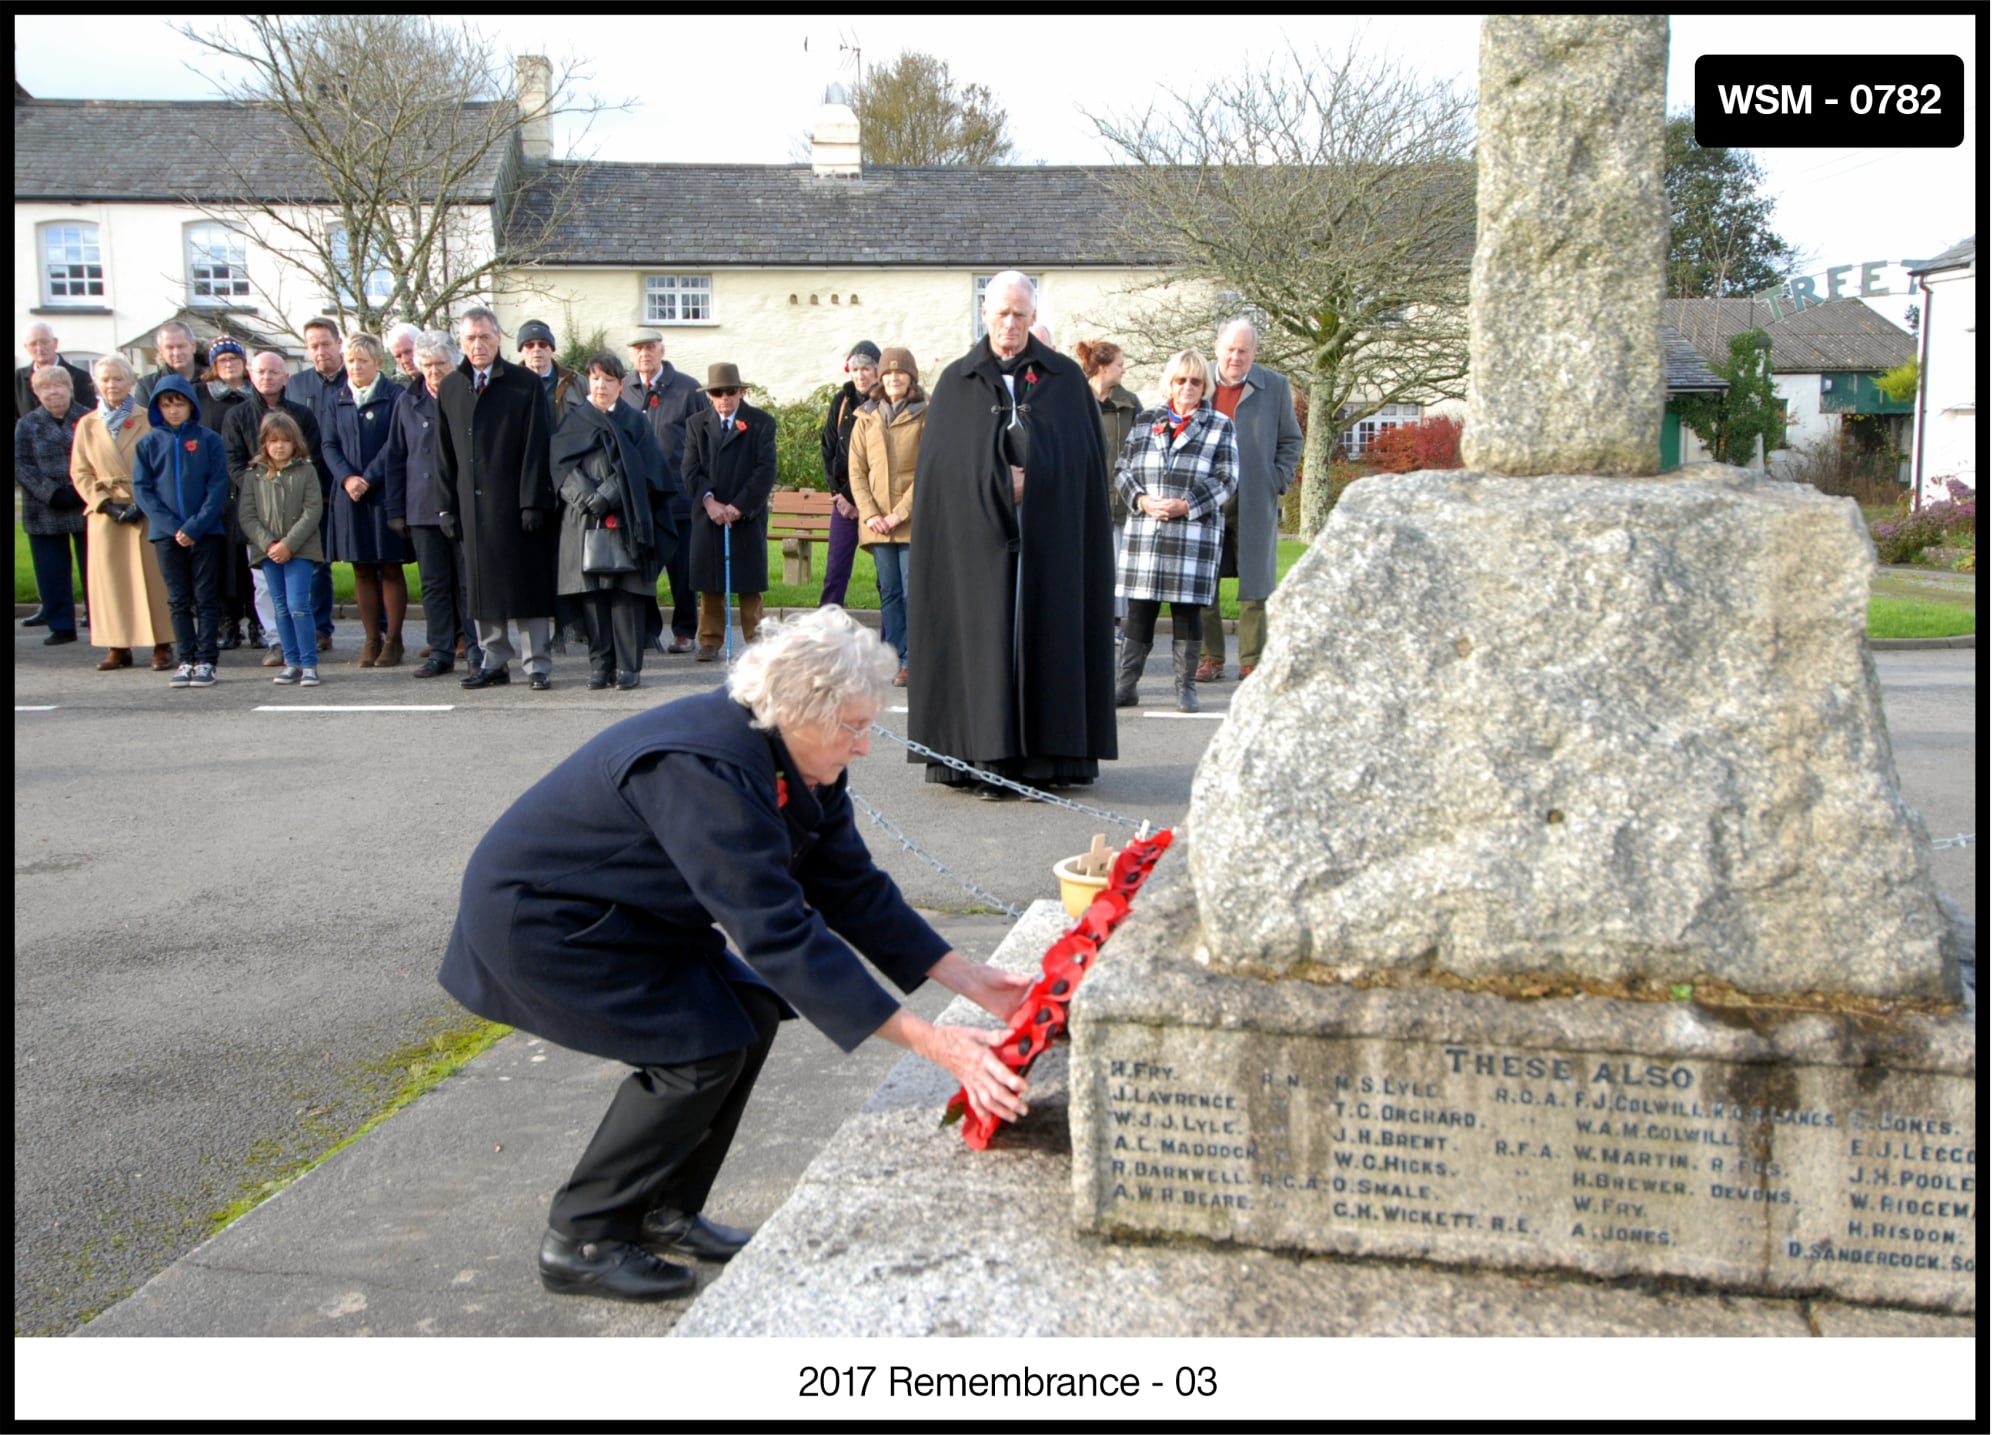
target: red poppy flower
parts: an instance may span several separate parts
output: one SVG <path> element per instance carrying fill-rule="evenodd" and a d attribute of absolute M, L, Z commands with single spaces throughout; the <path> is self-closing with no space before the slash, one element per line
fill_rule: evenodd
<path fill-rule="evenodd" d="M 1163 423 L 1156 423 L 1152 428 L 1151 432 L 1157 435 L 1166 432 L 1166 425 Z"/>
<path fill-rule="evenodd" d="M 610 514 L 605 517 L 602 526 L 607 529 L 615 529 L 619 527 L 619 523 L 615 514 Z"/>
<path fill-rule="evenodd" d="M 781 809 L 788 805 L 789 795 L 785 775 L 781 772 L 776 777 L 777 806 Z"/>
<path fill-rule="evenodd" d="M 130 429 L 134 424 L 136 420 L 132 417 L 128 417 L 121 426 L 122 429 Z"/>
<path fill-rule="evenodd" d="M 192 453 L 196 451 L 198 447 L 198 441 L 194 439 L 189 439 L 184 442 L 184 447 L 187 452 Z"/>
<path fill-rule="evenodd" d="M 648 398 L 648 408 L 655 408 L 659 406 L 660 399 L 658 394 L 651 394 Z"/>
<path fill-rule="evenodd" d="M 740 432 L 747 431 L 747 421 L 738 420 L 735 424 L 736 430 Z"/>
<path fill-rule="evenodd" d="M 1031 367 L 1025 371 L 1026 382 L 1032 385 L 1038 382 L 1037 374 Z"/>

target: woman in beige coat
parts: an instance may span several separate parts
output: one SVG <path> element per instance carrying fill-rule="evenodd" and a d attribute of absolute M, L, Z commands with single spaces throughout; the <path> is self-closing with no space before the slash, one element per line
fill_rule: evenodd
<path fill-rule="evenodd" d="M 167 591 L 147 531 L 148 526 L 133 497 L 131 482 L 135 447 L 151 427 L 146 407 L 135 400 L 136 377 L 121 357 L 106 356 L 93 365 L 100 405 L 78 423 L 72 451 L 71 482 L 84 500 L 87 516 L 87 581 L 92 643 L 110 650 L 97 668 L 107 671 L 132 665 L 132 647 L 153 647 L 152 669 L 171 670 L 174 665 L 173 634 Z"/>
<path fill-rule="evenodd" d="M 896 686 L 907 686 L 907 591 L 909 568 L 910 521 L 917 456 L 927 407 L 913 355 L 907 348 L 890 347 L 882 353 L 876 396 L 860 408 L 849 447 L 848 468 L 850 486 L 859 515 L 859 540 L 874 561 L 880 598 L 883 640 L 897 649 L 899 668 L 894 680 Z"/>

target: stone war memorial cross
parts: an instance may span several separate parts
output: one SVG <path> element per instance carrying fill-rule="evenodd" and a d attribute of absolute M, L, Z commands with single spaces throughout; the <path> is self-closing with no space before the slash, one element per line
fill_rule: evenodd
<path fill-rule="evenodd" d="M 1468 468 L 1358 481 L 1274 598 L 1270 647 L 1197 770 L 1185 835 L 1075 1001 L 1071 1067 L 1075 1221 L 1110 1239 L 1185 1235 L 1273 1248 L 1484 1266 L 1686 1278 L 1728 1289 L 1965 1313 L 1976 1311 L 1976 1037 L 1957 970 L 1972 922 L 1935 892 L 1926 830 L 1902 800 L 1864 627 L 1874 558 L 1854 504 L 1718 464 L 1657 473 L 1666 225 L 1662 184 L 1668 22 L 1661 16 L 1488 17 L 1483 28 Z"/>

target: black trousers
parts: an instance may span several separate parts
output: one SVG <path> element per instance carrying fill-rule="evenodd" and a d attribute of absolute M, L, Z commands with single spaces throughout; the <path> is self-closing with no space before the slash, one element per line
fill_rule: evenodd
<path fill-rule="evenodd" d="M 662 570 L 668 578 L 672 610 L 670 617 L 663 618 L 655 604 L 648 604 L 643 642 L 648 644 L 668 626 L 676 638 L 693 639 L 697 629 L 696 595 L 690 580 L 691 546 L 691 518 L 688 504 L 677 496 L 667 504 L 676 525 L 676 537 L 662 546 Z"/>
<path fill-rule="evenodd" d="M 594 674 L 609 677 L 613 672 L 638 673 L 642 668 L 645 620 L 644 611 L 649 605 L 657 613 L 657 602 L 649 604 L 644 596 L 616 589 L 600 589 L 570 598 L 581 611 L 588 642 L 589 654 Z"/>
<path fill-rule="evenodd" d="M 168 599 L 179 664 L 215 664 L 218 654 L 221 573 L 226 560 L 224 537 L 218 534 L 195 539 L 191 547 L 182 548 L 174 538 L 152 539 Z"/>
<path fill-rule="evenodd" d="M 1136 643 L 1149 646 L 1154 642 L 1160 604 L 1155 600 L 1128 599 L 1123 631 Z M 1201 607 L 1197 604 L 1171 603 L 1174 640 L 1179 641 L 1198 640 L 1201 636 Z"/>
<path fill-rule="evenodd" d="M 703 1209 L 782 1018 L 777 1002 L 760 990 L 737 986 L 736 991 L 760 1034 L 754 1045 L 692 1063 L 638 1068 L 623 1082 L 575 1170 L 551 1202 L 550 1229 L 573 1241 L 637 1241 L 645 1213 L 658 1207 L 693 1215 Z"/>

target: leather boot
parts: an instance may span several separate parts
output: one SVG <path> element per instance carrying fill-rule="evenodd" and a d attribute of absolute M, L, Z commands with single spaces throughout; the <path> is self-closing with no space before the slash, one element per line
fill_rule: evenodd
<path fill-rule="evenodd" d="M 172 671 L 175 667 L 175 649 L 172 643 L 155 644 L 151 666 L 154 671 Z"/>
<path fill-rule="evenodd" d="M 244 642 L 243 628 L 240 620 L 232 620 L 225 625 L 218 647 L 223 650 L 232 650 L 242 647 Z"/>
<path fill-rule="evenodd" d="M 114 647 L 107 650 L 106 655 L 96 666 L 98 670 L 109 671 L 133 666 L 131 649 Z"/>
<path fill-rule="evenodd" d="M 1194 713 L 1200 710 L 1195 691 L 1196 672 L 1200 661 L 1200 639 L 1175 639 L 1172 645 L 1172 650 L 1177 709 L 1184 713 Z"/>
<path fill-rule="evenodd" d="M 399 666 L 403 660 L 405 651 L 403 641 L 398 637 L 389 637 L 383 640 L 379 654 L 374 665 L 379 668 L 386 668 Z"/>
<path fill-rule="evenodd" d="M 1138 705 L 1138 685 L 1152 645 L 1138 643 L 1126 634 L 1121 638 L 1118 675 L 1115 696 L 1115 707 L 1130 707 Z"/>
<path fill-rule="evenodd" d="M 365 634 L 363 650 L 354 665 L 360 668 L 371 668 L 377 666 L 377 661 L 382 652 L 383 642 L 381 635 L 371 629 Z"/>

